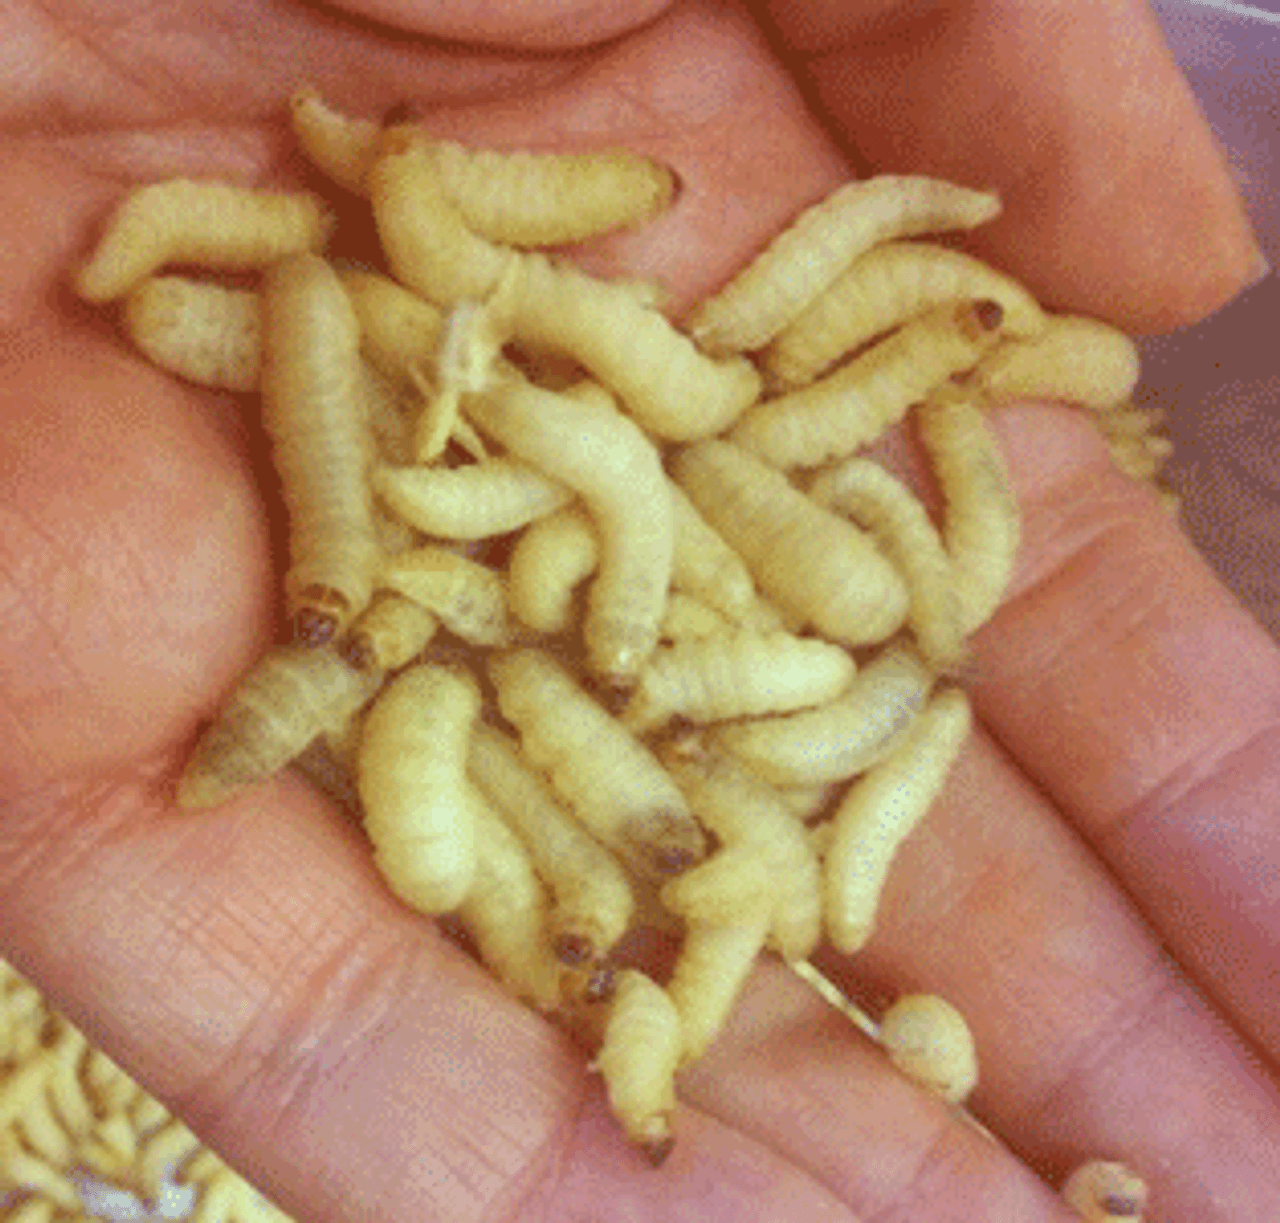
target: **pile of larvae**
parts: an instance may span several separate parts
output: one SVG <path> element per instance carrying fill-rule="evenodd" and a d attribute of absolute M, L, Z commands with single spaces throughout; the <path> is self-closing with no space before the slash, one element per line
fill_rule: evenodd
<path fill-rule="evenodd" d="M 345 191 L 367 197 L 388 272 L 326 261 L 334 214 L 317 196 L 180 179 L 139 187 L 122 202 L 75 282 L 84 299 L 121 302 L 124 330 L 150 360 L 201 386 L 259 394 L 290 519 L 290 562 L 284 588 L 295 639 L 264 654 L 197 744 L 177 791 L 182 808 L 214 807 L 320 746 L 353 788 L 380 872 L 399 899 L 424 915 L 457 915 L 491 973 L 517 998 L 587 1034 L 616 1117 L 656 1165 L 671 1150 L 675 1076 L 717 1037 L 757 956 L 766 950 L 802 967 L 823 938 L 844 954 L 867 943 L 893 853 L 930 808 L 970 730 L 970 702 L 954 682 L 968 639 L 996 610 L 1016 560 L 1020 515 L 985 408 L 1011 396 L 1070 401 L 1090 410 L 1125 471 L 1154 482 L 1169 445 L 1130 398 L 1139 373 L 1133 343 L 1098 320 L 1049 314 L 1014 280 L 930 236 L 966 231 L 997 218 L 997 195 L 915 175 L 851 181 L 805 212 L 679 327 L 661 311 L 661 285 L 590 277 L 549 250 L 646 221 L 673 203 L 676 180 L 665 167 L 623 150 L 567 154 L 478 151 L 433 138 L 421 123 L 380 124 L 342 114 L 305 88 L 290 103 L 292 127 L 309 160 Z M 904 1072 L 956 1101 L 977 1077 L 965 1022 L 944 1000 L 917 994 L 884 1017 L 882 1040 Z M 934 514 L 887 468 L 859 453 L 910 414 L 942 498 Z M 635 927 L 658 927 L 682 939 L 669 980 L 622 966 L 613 952 Z M 217 283 L 225 271 L 260 270 L 258 287 Z"/>

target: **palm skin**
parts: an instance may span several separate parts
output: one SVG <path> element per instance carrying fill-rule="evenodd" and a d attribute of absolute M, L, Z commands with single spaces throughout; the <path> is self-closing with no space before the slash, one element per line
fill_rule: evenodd
<path fill-rule="evenodd" d="M 1280 1217 L 1280 1011 L 1271 967 L 1280 960 L 1276 822 L 1278 655 L 1144 492 L 1113 472 L 1089 425 L 1063 409 L 1024 404 L 996 416 L 1026 512 L 1023 553 L 1008 604 L 975 641 L 968 677 L 981 725 L 939 804 L 895 867 L 877 934 L 864 954 L 822 967 L 873 1007 L 910 988 L 942 993 L 971 1017 L 983 1065 L 973 1109 L 1003 1145 L 905 1084 L 847 1024 L 777 965 L 762 964 L 723 1039 L 683 1078 L 676 1153 L 657 1174 L 625 1146 L 577 1052 L 543 1020 L 506 999 L 464 955 L 383 891 L 358 830 L 293 774 L 208 814 L 177 814 L 172 784 L 197 727 L 272 635 L 283 549 L 265 444 L 251 405 L 195 391 L 144 365 L 65 286 L 104 212 L 128 183 L 184 173 L 279 184 L 304 174 L 283 131 L 283 99 L 304 78 L 358 114 L 413 100 L 442 135 L 498 145 L 624 143 L 674 165 L 684 188 L 670 216 L 582 252 L 592 271 L 659 276 L 680 310 L 720 282 L 792 214 L 856 170 L 923 171 L 1003 189 L 1007 215 L 975 244 L 1057 306 L 1092 310 L 1137 329 L 1194 321 L 1241 287 L 1257 257 L 1225 174 L 1145 16 L 1134 5 L 776 6 L 768 44 L 746 15 L 726 5 L 361 5 L 377 26 L 340 11 L 261 1 L 114 12 L 95 4 L 12 5 L 3 16 L 7 171 L 2 182 L 3 482 L 0 672 L 6 723 L 0 844 L 0 948 L 90 1034 L 291 1211 L 306 1220 L 1046 1220 L 1066 1217 L 1050 1186 L 1084 1157 L 1121 1157 L 1151 1174 L 1157 1220 L 1248 1221 Z M 917 458 L 902 438 L 889 456 L 912 471 Z M 581 47 L 556 32 L 572 19 Z"/>

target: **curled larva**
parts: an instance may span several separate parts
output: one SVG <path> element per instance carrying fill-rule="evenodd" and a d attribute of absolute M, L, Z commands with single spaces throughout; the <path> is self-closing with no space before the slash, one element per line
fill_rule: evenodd
<path fill-rule="evenodd" d="M 977 383 L 989 396 L 1000 399 L 1020 398 L 1064 401 L 1100 411 L 1129 399 L 1140 375 L 1140 358 L 1135 344 L 1125 333 L 1096 319 L 1070 315 L 1049 316 L 1041 333 L 1032 339 L 1006 342 L 982 359 L 973 373 Z"/>
<path fill-rule="evenodd" d="M 782 633 L 761 634 L 745 631 L 679 642 L 656 649 L 643 670 L 621 720 L 636 733 L 647 733 L 676 715 L 697 724 L 794 710 L 834 700 L 849 686 L 857 668 L 848 652 L 829 642 Z"/>
<path fill-rule="evenodd" d="M 268 650 L 229 695 L 213 723 L 198 742 L 177 786 L 177 803 L 183 809 L 217 806 L 240 790 L 267 779 L 301 753 L 320 733 L 339 727 L 374 694 L 381 680 L 381 674 L 356 672 L 331 650 L 311 650 L 296 644 Z"/>
<path fill-rule="evenodd" d="M 340 647 L 341 654 L 352 667 L 362 671 L 386 672 L 396 670 L 405 665 L 422 652 L 439 627 L 439 620 L 432 612 L 413 600 L 394 591 L 385 590 L 376 592 L 370 604 L 356 621 Z"/>
<path fill-rule="evenodd" d="M 1122 1162 L 1091 1160 L 1074 1169 L 1063 1185 L 1062 1196 L 1066 1206 L 1087 1223 L 1140 1223 L 1147 1207 L 1148 1187 L 1144 1180 Z"/>
<path fill-rule="evenodd" d="M 255 190 L 218 182 L 176 179 L 139 188 L 130 193 L 115 212 L 90 260 L 77 273 L 74 284 L 79 295 L 96 303 L 119 297 L 152 272 L 169 263 L 186 263 L 221 269 L 262 268 L 292 253 L 322 250 L 333 227 L 333 217 L 319 200 L 307 194 Z"/>
<path fill-rule="evenodd" d="M 909 605 L 906 587 L 891 563 L 868 536 L 843 519 L 822 509 L 791 485 L 784 475 L 732 444 L 712 439 L 687 448 L 673 459 L 672 474 L 708 522 L 745 561 L 761 590 L 786 615 L 813 626 L 825 637 L 850 647 L 885 640 L 904 622 Z"/>
<path fill-rule="evenodd" d="M 893 242 L 876 247 L 861 256 L 779 335 L 760 356 L 764 367 L 778 387 L 797 387 L 809 383 L 837 359 L 920 314 L 948 302 L 988 300 L 999 303 L 1004 313 L 1003 336 L 1022 339 L 1037 335 L 1044 326 L 1044 314 L 1032 295 L 1015 281 L 966 253 L 929 243 Z"/>
<path fill-rule="evenodd" d="M 760 349 L 790 323 L 862 253 L 878 243 L 897 238 L 956 229 L 969 229 L 993 219 L 1001 211 L 998 196 L 919 176 L 881 176 L 841 187 L 804 212 L 759 255 L 717 293 L 702 303 L 688 319 L 688 328 L 703 348 L 717 354 Z"/>
<path fill-rule="evenodd" d="M 477 562 L 441 547 L 429 545 L 385 558 L 376 575 L 376 587 L 398 592 L 433 613 L 455 634 L 471 644 L 493 646 L 507 644 L 510 634 L 505 583 L 502 575 Z"/>
<path fill-rule="evenodd" d="M 558 633 L 569 628 L 573 617 L 573 597 L 575 588 L 595 571 L 599 564 L 600 546 L 598 532 L 582 502 L 575 502 L 532 523 L 516 542 L 511 554 L 508 570 L 508 588 L 511 610 L 520 622 L 539 632 Z"/>
<path fill-rule="evenodd" d="M 529 761 L 548 775 L 556 791 L 569 803 L 577 817 L 598 840 L 619 855 L 636 874 L 652 878 L 670 877 L 696 864 L 705 855 L 705 839 L 679 788 L 644 745 L 584 691 L 554 660 L 539 650 L 523 649 L 492 657 L 489 666 L 503 716 L 520 730 L 523 750 Z"/>
<path fill-rule="evenodd" d="M 369 601 L 379 554 L 367 470 L 374 450 L 364 408 L 358 322 L 339 279 L 321 257 L 298 254 L 273 265 L 264 276 L 263 313 L 265 351 L 262 374 L 263 414 L 290 519 L 290 564 L 285 588 L 298 639 L 317 646 L 335 636 Z"/>
<path fill-rule="evenodd" d="M 377 155 L 380 125 L 373 121 L 349 116 L 328 105 L 314 87 L 304 86 L 293 93 L 289 103 L 291 124 L 296 139 L 307 158 L 333 181 L 352 193 L 363 194 L 366 188 L 365 179 Z"/>
<path fill-rule="evenodd" d="M 848 955 L 861 949 L 871 936 L 881 895 L 894 854 L 932 807 L 969 733 L 971 722 L 970 704 L 961 689 L 952 688 L 936 694 L 889 755 L 857 780 L 833 816 L 834 832 L 823 862 L 823 898 L 824 920 L 829 940 L 836 949 Z"/>
<path fill-rule="evenodd" d="M 996 302 L 947 304 L 908 322 L 902 328 L 832 374 L 804 388 L 761 403 L 744 413 L 727 438 L 777 468 L 812 467 L 849 455 L 879 438 L 903 418 L 909 408 L 956 373 L 973 368 L 985 351 L 997 342 L 1004 312 Z"/>
<path fill-rule="evenodd" d="M 679 1013 L 666 991 L 641 972 L 630 969 L 619 972 L 601 1049 L 590 1067 L 603 1075 L 613 1115 L 620 1121 L 629 1139 L 640 1146 L 655 1167 L 668 1157 L 674 1145 L 670 1120 L 676 1104 L 674 1077 L 682 1052 L 682 1033 Z"/>
<path fill-rule="evenodd" d="M 951 1103 L 963 1102 L 978 1083 L 978 1067 L 972 1034 L 961 1013 L 947 1001 L 935 995 L 914 994 L 898 997 L 880 1020 L 878 1038 L 893 1065 L 910 1080 Z"/>
<path fill-rule="evenodd" d="M 477 869 L 475 793 L 465 777 L 469 740 L 480 710 L 480 690 L 473 676 L 460 669 L 421 664 L 405 670 L 385 687 L 365 718 L 358 753 L 358 786 L 365 814 L 364 825 L 374 847 L 376 865 L 392 891 L 409 906 L 422 913 L 437 914 L 457 908 L 469 891 Z"/>
<path fill-rule="evenodd" d="M 561 805 L 538 771 L 524 761 L 516 744 L 498 730 L 482 724 L 477 726 L 469 747 L 468 768 L 471 777 L 524 842 L 537 869 L 552 891 L 555 902 L 551 920 L 551 944 L 559 960 L 570 965 L 601 957 L 610 950 L 626 930 L 635 904 L 626 874 L 608 850 L 595 841 Z"/>
<path fill-rule="evenodd" d="M 590 669 L 616 687 L 630 686 L 656 644 L 672 570 L 674 541 L 671 500 L 659 453 L 634 422 L 613 409 L 538 388 L 518 377 L 508 377 L 495 390 L 468 400 L 467 414 L 485 431 L 515 453 L 581 496 L 600 538 L 600 563 L 589 592 L 583 635 Z"/>
<path fill-rule="evenodd" d="M 261 358 L 261 313 L 258 293 L 254 290 L 233 289 L 174 275 L 147 277 L 127 292 L 123 304 L 124 328 L 138 348 L 156 365 L 200 385 L 241 392 L 258 389 Z"/>

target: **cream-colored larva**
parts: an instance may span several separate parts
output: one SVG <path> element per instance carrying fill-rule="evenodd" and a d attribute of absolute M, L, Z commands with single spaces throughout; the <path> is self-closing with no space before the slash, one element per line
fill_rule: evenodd
<path fill-rule="evenodd" d="M 460 905 L 469 890 L 477 871 L 476 806 L 480 800 L 466 779 L 467 747 L 480 710 L 480 690 L 473 676 L 461 669 L 420 664 L 403 671 L 385 687 L 364 719 L 358 755 L 358 786 L 364 810 L 364 825 L 374 847 L 376 865 L 392 891 L 411 908 L 426 914 L 446 913 Z"/>
<path fill-rule="evenodd" d="M 244 677 L 223 704 L 212 726 L 201 736 L 178 784 L 177 803 L 185 809 L 217 806 L 241 790 L 273 775 L 301 753 L 316 736 L 338 727 L 373 696 L 381 681 L 380 673 L 355 671 L 330 649 L 312 650 L 297 644 L 269 649 Z"/>
<path fill-rule="evenodd" d="M 719 635 L 730 635 L 738 631 L 739 627 L 720 612 L 688 594 L 674 590 L 669 595 L 659 631 L 660 642 L 665 643 L 700 640 Z"/>
<path fill-rule="evenodd" d="M 815 819 L 832 806 L 842 790 L 841 782 L 827 782 L 791 785 L 770 783 L 773 795 L 782 807 L 799 822 L 807 822 Z M 728 750 L 728 744 L 719 744 L 713 739 L 707 746 L 718 746 Z"/>
<path fill-rule="evenodd" d="M 417 390 L 412 371 L 427 369 L 434 360 L 444 326 L 444 313 L 437 307 L 390 278 L 375 272 L 345 269 L 338 273 L 359 322 L 362 351 L 373 365 L 402 390 Z"/>
<path fill-rule="evenodd" d="M 315 87 L 303 86 L 290 97 L 290 117 L 294 135 L 307 158 L 333 181 L 354 194 L 365 194 L 366 177 L 377 155 L 381 125 L 371 120 L 361 119 L 344 114 L 327 104 Z"/>
<path fill-rule="evenodd" d="M 890 242 L 865 252 L 766 348 L 760 358 L 776 386 L 795 388 L 809 383 L 836 360 L 919 315 L 948 302 L 989 300 L 998 303 L 1004 312 L 1003 336 L 1020 339 L 1033 337 L 1043 329 L 1045 317 L 1034 297 L 1017 282 L 966 253 L 930 243 Z"/>
<path fill-rule="evenodd" d="M 938 995 L 912 994 L 899 997 L 886 1011 L 880 1021 L 878 1038 L 893 1065 L 908 1079 L 950 1103 L 962 1103 L 978 1084 L 978 1067 L 973 1037 L 963 1016 L 954 1006 Z"/>
<path fill-rule="evenodd" d="M 822 509 L 791 485 L 784 475 L 732 444 L 712 439 L 687 448 L 674 458 L 671 472 L 704 517 L 746 563 L 763 593 L 783 612 L 803 624 L 811 624 L 826 638 L 851 647 L 885 640 L 904 622 L 909 605 L 906 587 L 890 561 L 877 548 L 871 538 L 840 517 Z"/>
<path fill-rule="evenodd" d="M 259 294 L 254 290 L 229 288 L 176 275 L 146 277 L 126 294 L 123 304 L 123 323 L 133 343 L 156 365 L 200 385 L 239 392 L 255 391 L 259 385 L 261 354 L 261 314 Z"/>
<path fill-rule="evenodd" d="M 374 491 L 395 514 L 426 534 L 448 539 L 473 540 L 504 534 L 520 528 L 569 504 L 575 493 L 568 485 L 543 473 L 539 468 L 509 455 L 479 463 L 453 468 L 413 466 L 401 467 L 382 465 L 374 468 L 370 478 Z"/>
<path fill-rule="evenodd" d="M 1062 1195 L 1065 1205 L 1087 1223 L 1140 1223 L 1145 1213 L 1148 1200 L 1148 1187 L 1145 1181 L 1125 1164 L 1113 1161 L 1091 1160 L 1074 1169 L 1062 1187 Z"/>
<path fill-rule="evenodd" d="M 264 423 L 270 435 L 290 522 L 290 566 L 286 579 L 286 591 L 298 638 L 316 646 L 334 637 L 369 602 L 379 556 L 367 470 L 373 455 L 373 441 L 364 410 L 358 321 L 339 279 L 323 258 L 307 254 L 291 256 L 269 267 L 264 277 L 262 304 L 265 346 L 262 379 Z"/>
<path fill-rule="evenodd" d="M 1014 571 L 1021 532 L 1021 515 L 1007 462 L 986 415 L 977 404 L 959 396 L 941 396 L 922 405 L 917 415 L 917 432 L 947 505 L 942 538 L 951 561 L 953 588 L 959 601 L 962 632 L 967 636 L 986 622 L 998 607 Z"/>
<path fill-rule="evenodd" d="M 738 622 L 751 617 L 755 608 L 755 590 L 751 575 L 744 561 L 707 522 L 681 487 L 673 481 L 667 480 L 672 502 L 674 541 L 672 587 L 694 596 Z"/>
<path fill-rule="evenodd" d="M 1001 212 L 998 196 L 921 176 L 883 176 L 842 186 L 802 214 L 721 290 L 701 304 L 688 319 L 688 328 L 703 348 L 715 354 L 759 350 L 813 302 L 858 256 L 880 242 L 944 230 L 970 229 L 993 219 Z"/>
<path fill-rule="evenodd" d="M 439 626 L 439 620 L 432 612 L 417 602 L 394 591 L 384 590 L 376 592 L 368 607 L 354 623 L 347 637 L 340 646 L 340 652 L 349 665 L 359 670 L 385 673 L 399 669 L 419 655 L 433 637 Z"/>
<path fill-rule="evenodd" d="M 552 889 L 555 903 L 551 921 L 551 944 L 559 960 L 571 965 L 598 958 L 610 951 L 626 930 L 635 904 L 625 872 L 610 852 L 593 839 L 565 809 L 537 770 L 523 760 L 517 745 L 499 730 L 482 724 L 477 726 L 469 747 L 468 770 L 471 777 L 524 842 L 539 873 Z"/>
<path fill-rule="evenodd" d="M 656 644 L 672 568 L 674 541 L 671 500 L 658 451 L 633 422 L 617 411 L 541 389 L 518 377 L 507 377 L 495 390 L 468 400 L 467 413 L 482 429 L 516 454 L 575 491 L 586 505 L 600 538 L 600 563 L 589 592 L 583 634 L 589 667 L 611 685 L 630 686 Z"/>
<path fill-rule="evenodd" d="M 550 657 L 539 650 L 523 649 L 492 657 L 489 668 L 503 716 L 519 729 L 526 758 L 549 776 L 557 792 L 569 803 L 577 817 L 597 839 L 620 856 L 634 873 L 651 878 L 670 877 L 698 863 L 706 852 L 705 839 L 679 788 L 648 749 L 590 696 Z"/>
<path fill-rule="evenodd" d="M 539 632 L 558 633 L 567 630 L 572 622 L 574 590 L 598 568 L 600 551 L 599 534 L 581 501 L 575 502 L 532 523 L 516 542 L 511 554 L 508 570 L 508 588 L 511 610 L 520 622 Z"/>
<path fill-rule="evenodd" d="M 603 1076 L 613 1114 L 622 1125 L 629 1139 L 643 1150 L 655 1167 L 667 1158 L 674 1145 L 670 1119 L 676 1105 L 674 1077 L 683 1050 L 680 1015 L 666 991 L 641 972 L 629 969 L 619 972 L 601 1049 L 590 1066 Z"/>
<path fill-rule="evenodd" d="M 872 534 L 881 550 L 895 563 L 907 586 L 911 602 L 907 621 L 922 655 L 935 671 L 953 669 L 962 658 L 965 626 L 951 562 L 940 535 L 921 500 L 901 481 L 873 460 L 854 457 L 821 472 L 806 491 L 821 506 L 847 515 Z"/>
<path fill-rule="evenodd" d="M 534 253 L 524 256 L 504 300 L 494 305 L 517 341 L 568 353 L 621 400 L 626 409 L 644 429 L 666 440 L 685 441 L 720 433 L 759 396 L 761 380 L 753 365 L 745 359 L 714 360 L 702 353 L 657 310 L 644 303 L 630 286 L 597 280 L 569 266 Z"/>
<path fill-rule="evenodd" d="M 112 216 L 91 258 L 77 273 L 74 286 L 81 297 L 98 303 L 120 297 L 145 277 L 169 263 L 184 263 L 219 269 L 259 269 L 293 253 L 323 250 L 333 228 L 335 218 L 317 198 L 305 193 L 255 190 L 214 181 L 176 179 L 133 189 Z"/>
<path fill-rule="evenodd" d="M 762 634 L 743 631 L 731 634 L 684 641 L 655 650 L 643 670 L 621 720 L 636 733 L 648 733 L 674 716 L 700 723 L 791 711 L 832 701 L 847 689 L 857 670 L 849 652 L 829 642 L 782 633 Z"/>
<path fill-rule="evenodd" d="M 832 840 L 823 862 L 823 910 L 828 939 L 836 949 L 848 955 L 861 949 L 871 936 L 884 884 L 896 850 L 922 820 L 938 795 L 970 731 L 972 711 L 962 690 L 953 687 L 935 695 L 907 731 L 893 752 L 856 781 L 835 813 Z"/>
<path fill-rule="evenodd" d="M 1102 411 L 1129 399 L 1140 376 L 1140 359 L 1135 343 L 1123 332 L 1097 319 L 1071 315 L 1050 315 L 1042 332 L 1033 339 L 1006 342 L 981 360 L 973 376 L 986 394 L 1002 400 L 1015 398 L 1063 401 Z"/>
<path fill-rule="evenodd" d="M 30 1150 L 53 1167 L 64 1168 L 70 1164 L 72 1157 L 72 1146 L 70 1138 L 55 1116 L 48 1098 L 46 1088 L 30 1100 L 15 1120 L 15 1130 Z"/>
<path fill-rule="evenodd" d="M 727 436 L 729 440 L 778 468 L 812 467 L 849 455 L 874 441 L 904 417 L 908 409 L 955 374 L 970 369 L 998 339 L 1003 313 L 995 301 L 941 306 L 912 321 L 834 373 L 802 389 L 762 402 L 746 412 Z"/>
<path fill-rule="evenodd" d="M 473 645 L 497 646 L 509 643 L 510 629 L 504 577 L 488 567 L 442 547 L 428 545 L 385 558 L 376 575 L 376 587 L 396 591 L 429 610 L 455 634 Z"/>

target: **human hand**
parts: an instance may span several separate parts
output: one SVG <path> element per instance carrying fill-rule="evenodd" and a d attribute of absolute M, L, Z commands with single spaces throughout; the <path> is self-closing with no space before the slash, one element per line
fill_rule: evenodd
<path fill-rule="evenodd" d="M 294 1214 L 312 1220 L 919 1218 L 1013 1221 L 1063 1218 L 1049 1183 L 1085 1156 L 1118 1155 L 1151 1174 L 1158 1218 L 1242 1222 L 1280 1216 L 1279 1012 L 1271 988 L 1280 935 L 1270 904 L 1280 849 L 1268 812 L 1276 756 L 1270 735 L 1280 676 L 1274 647 L 1215 582 L 1150 497 L 1115 473 L 1087 423 L 1066 410 L 1020 405 L 996 417 L 1027 517 L 1011 601 L 975 642 L 969 686 L 982 724 L 945 794 L 895 866 L 877 936 L 856 961 L 822 960 L 823 969 L 869 1003 L 917 987 L 945 994 L 971 1019 L 983 1064 L 973 1111 L 1009 1145 L 1002 1148 L 902 1081 L 839 1017 L 774 964 L 761 965 L 722 1040 L 683 1080 L 676 1153 L 655 1174 L 625 1145 L 578 1053 L 539 1017 L 511 1002 L 454 946 L 386 895 L 359 832 L 291 773 L 215 812 L 176 814 L 171 790 L 196 728 L 271 636 L 283 550 L 263 438 L 252 411 L 151 370 L 64 287 L 99 218 L 129 182 L 188 173 L 278 183 L 300 172 L 283 129 L 284 98 L 304 79 L 345 110 L 370 115 L 412 98 L 441 135 L 499 145 L 623 143 L 675 166 L 684 190 L 672 214 L 582 253 L 592 270 L 659 276 L 683 308 L 720 282 L 795 212 L 849 175 L 849 164 L 743 14 L 720 5 L 583 10 L 615 42 L 583 51 L 544 50 L 574 6 L 379 6 L 378 17 L 429 34 L 475 34 L 543 52 L 422 44 L 327 11 L 263 1 L 108 13 L 101 5 L 15 6 L 6 14 L 7 84 L 3 317 L 5 630 L 0 662 L 7 720 L 0 867 L 4 952 L 76 1022 Z M 1167 326 L 1205 314 L 1250 276 L 1254 254 L 1228 182 L 1177 78 L 1128 4 L 1034 10 L 995 5 L 872 20 L 810 5 L 778 18 L 804 48 L 847 47 L 787 60 L 877 171 L 922 171 L 1003 190 L 1007 214 L 975 248 L 1021 277 L 1050 305 L 1091 310 L 1133 327 Z M 1115 70 L 1097 48 L 1125 46 Z"/>

